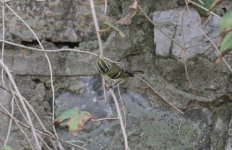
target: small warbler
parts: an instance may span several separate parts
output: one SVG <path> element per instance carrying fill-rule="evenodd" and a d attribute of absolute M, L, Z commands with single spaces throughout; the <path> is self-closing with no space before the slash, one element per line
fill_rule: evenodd
<path fill-rule="evenodd" d="M 107 79 L 113 80 L 116 84 L 118 83 L 122 83 L 125 79 L 130 77 L 134 77 L 134 71 L 133 73 L 126 70 L 122 67 L 116 64 L 117 63 L 112 63 L 108 62 L 105 60 L 98 58 L 97 62 L 97 66 L 99 73 L 105 77 Z"/>

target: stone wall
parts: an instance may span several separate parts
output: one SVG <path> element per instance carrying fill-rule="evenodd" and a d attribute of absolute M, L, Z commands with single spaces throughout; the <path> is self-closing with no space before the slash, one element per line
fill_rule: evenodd
<path fill-rule="evenodd" d="M 120 64 L 129 70 L 141 70 L 145 73 L 139 75 L 151 84 L 157 92 L 183 111 L 184 115 L 180 114 L 166 103 L 146 85 L 136 78 L 131 78 L 119 87 L 126 108 L 128 141 L 131 149 L 136 150 L 148 150 L 153 149 L 164 150 L 168 149 L 179 150 L 202 150 L 231 150 L 231 111 L 232 77 L 231 73 L 225 64 L 215 64 L 214 62 L 217 56 L 217 52 L 210 42 L 205 38 L 203 32 L 217 44 L 219 44 L 218 36 L 219 32 L 219 19 L 213 16 L 204 19 L 190 6 L 189 13 L 179 1 L 159 0 L 160 1 L 145 0 L 139 2 L 146 12 L 162 30 L 170 35 L 179 43 L 184 45 L 189 49 L 183 50 L 168 39 L 155 27 L 147 21 L 139 10 L 129 26 L 116 25 L 127 36 L 123 39 L 117 32 L 112 31 L 102 34 L 104 55 L 113 60 L 123 62 Z M 35 32 L 42 43 L 45 49 L 76 48 L 98 54 L 98 45 L 89 5 L 89 1 L 77 0 L 53 0 L 46 1 L 22 0 L 7 2 L 28 24 Z M 97 56 L 93 55 L 71 51 L 48 52 L 53 70 L 56 102 L 56 115 L 75 106 L 90 112 L 95 118 L 116 117 L 115 105 L 107 92 L 107 103 L 103 99 L 101 80 L 95 65 Z M 52 98 L 49 74 L 49 67 L 43 52 L 34 51 L 24 48 L 5 44 L 4 62 L 8 65 L 13 74 L 21 93 L 34 107 L 47 128 L 51 130 L 52 120 Z M 89 123 L 77 137 L 70 136 L 65 129 L 57 130 L 60 138 L 83 146 L 90 150 L 123 150 L 123 140 L 118 121 L 104 121 L 93 124 Z M 28 29 L 9 9 L 5 8 L 6 40 L 27 46 L 39 48 L 35 38 Z M 109 1 L 106 16 L 104 12 L 104 0 L 96 0 L 96 6 L 97 16 L 99 20 L 100 27 L 104 29 L 103 21 L 113 22 L 126 15 L 131 1 Z M 27 143 L 15 124 L 8 144 L 18 150 L 24 150 L 29 149 Z M 0 122 L 2 123 L 0 133 L 1 140 L 0 145 L 2 145 L 5 137 L 9 121 L 5 115 L 1 114 Z M 8 93 L 0 89 L 1 96 L 0 100 L 1 104 L 10 109 L 11 97 Z M 216 12 L 222 16 L 224 10 L 231 8 L 232 3 L 228 0 L 223 2 Z M 232 57 L 228 56 L 227 61 L 232 67 Z M 22 118 L 16 108 L 15 117 Z M 71 149 L 71 145 L 65 145 L 66 149 Z M 0 32 L 2 35 L 2 24 L 0 24 Z M 118 93 L 116 87 L 114 92 Z"/>

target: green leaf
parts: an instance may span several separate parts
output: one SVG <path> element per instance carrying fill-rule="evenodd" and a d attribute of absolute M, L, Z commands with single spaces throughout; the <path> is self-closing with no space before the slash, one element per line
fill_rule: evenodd
<path fill-rule="evenodd" d="M 61 124 L 63 124 L 68 127 L 70 133 L 71 133 L 75 136 L 82 130 L 84 126 L 89 120 L 93 119 L 93 117 L 89 112 L 85 111 L 81 111 L 79 108 L 75 107 L 62 113 L 61 115 L 56 118 L 54 123 L 56 127 L 60 125 Z"/>
<path fill-rule="evenodd" d="M 0 150 L 13 150 L 13 148 L 11 146 L 7 145 L 5 146 Z"/>
<path fill-rule="evenodd" d="M 222 42 L 220 48 L 220 50 L 222 54 L 222 56 L 231 51 L 232 51 L 232 32 L 229 32 L 225 37 Z"/>
<path fill-rule="evenodd" d="M 223 17 L 220 22 L 220 27 L 221 33 L 225 32 L 229 30 L 232 30 L 232 10 L 229 10 Z"/>
<path fill-rule="evenodd" d="M 56 118 L 54 124 L 56 125 L 54 126 L 59 126 L 60 123 L 68 119 L 73 116 L 75 116 L 75 115 L 80 113 L 80 109 L 76 107 L 73 108 L 64 112 L 58 117 Z"/>
<path fill-rule="evenodd" d="M 85 111 L 81 112 L 81 113 L 74 116 L 69 119 L 66 124 L 67 124 L 68 128 L 69 128 L 69 132 L 73 134 L 73 135 L 77 135 L 84 126 L 89 120 L 93 119 L 92 115 L 88 112 Z"/>
<path fill-rule="evenodd" d="M 113 25 L 109 22 L 105 21 L 106 22 L 102 23 L 112 28 L 117 31 L 122 38 L 126 37 L 125 36 L 125 34 L 115 26 Z"/>
<path fill-rule="evenodd" d="M 200 14 L 204 16 L 208 16 L 209 15 L 208 11 L 202 8 L 205 8 L 209 10 L 211 10 L 220 3 L 223 1 L 221 0 L 193 0 L 193 3 L 194 1 L 197 5 L 198 4 L 198 6 L 196 5 L 193 5 L 198 12 Z"/>

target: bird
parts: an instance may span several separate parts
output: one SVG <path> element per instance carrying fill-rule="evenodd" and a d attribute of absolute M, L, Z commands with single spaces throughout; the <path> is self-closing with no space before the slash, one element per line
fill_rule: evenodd
<path fill-rule="evenodd" d="M 126 78 L 133 77 L 134 77 L 134 72 L 131 72 L 122 67 L 115 63 L 112 63 L 100 58 L 98 58 L 97 61 L 97 67 L 100 74 L 107 79 L 115 82 L 115 84 L 114 85 L 119 83 L 123 83 L 124 82 Z"/>

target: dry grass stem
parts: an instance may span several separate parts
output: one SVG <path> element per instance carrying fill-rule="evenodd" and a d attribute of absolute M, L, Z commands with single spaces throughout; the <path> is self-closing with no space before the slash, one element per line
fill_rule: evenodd
<path fill-rule="evenodd" d="M 99 48 L 100 54 L 99 53 L 99 58 L 103 59 L 103 50 L 101 37 L 99 31 L 99 27 L 97 18 L 94 4 L 93 0 L 90 0 L 91 11 L 92 13 L 94 23 L 97 36 Z"/>
<path fill-rule="evenodd" d="M 193 0 L 188 0 L 187 6 L 189 2 L 190 3 L 206 11 L 211 12 L 209 13 L 219 18 L 222 18 L 220 16 L 216 14 L 212 11 L 202 6 L 197 3 L 192 1 Z"/>
<path fill-rule="evenodd" d="M 122 98 L 120 90 L 120 84 L 117 84 L 118 93 L 120 102 L 122 107 L 122 111 L 124 116 L 123 115 L 124 121 L 124 125 L 126 129 L 126 119 L 127 121 L 126 114 L 126 109 L 123 101 Z"/>
<path fill-rule="evenodd" d="M 10 120 L 8 130 L 7 135 L 5 139 L 4 145 L 5 147 L 8 143 L 8 142 L 10 135 L 12 127 L 12 118 L 10 118 Z M 12 95 L 11 104 L 11 113 L 12 117 L 14 113 L 14 101 L 15 97 L 13 96 Z"/>
<path fill-rule="evenodd" d="M 123 123 L 123 120 L 119 105 L 118 101 L 115 95 L 113 90 L 111 89 L 109 89 L 109 91 L 112 97 L 115 104 L 118 116 L 120 123 L 121 128 L 123 135 L 124 140 L 125 150 L 129 150 L 128 141 L 125 127 Z"/>
<path fill-rule="evenodd" d="M 11 45 L 23 48 L 34 51 L 43 52 L 51 53 L 58 52 L 66 52 L 64 51 L 68 52 L 73 51 L 71 52 L 76 52 L 80 53 L 87 54 L 95 56 L 99 57 L 98 56 L 98 54 L 84 50 L 76 49 L 63 48 L 61 49 L 51 49 L 53 50 L 43 49 L 45 50 L 38 48 L 30 47 L 19 44 L 14 43 L 9 41 L 5 41 L 0 39 L 0 42 L 4 43 L 3 42 L 8 44 Z M 113 63 L 117 63 L 117 64 L 121 62 L 117 62 L 110 59 L 106 57 L 103 58 Z"/>
<path fill-rule="evenodd" d="M 106 121 L 111 120 L 119 120 L 119 118 L 101 118 L 99 119 L 94 119 L 94 121 L 103 121 L 108 120 Z"/>
<path fill-rule="evenodd" d="M 127 137 L 124 124 L 123 125 L 123 120 L 120 110 L 118 102 L 114 93 L 112 89 L 109 89 L 110 92 L 116 106 L 117 112 L 119 119 L 121 127 L 121 129 L 123 133 L 125 148 L 125 150 L 129 150 Z M 90 0 L 91 10 L 93 18 L 94 23 L 97 36 L 99 47 L 100 54 L 99 57 L 101 59 L 103 59 L 103 54 L 102 41 L 100 36 L 99 29 L 98 21 L 97 19 L 94 5 L 93 0 Z M 105 86 L 105 82 L 103 78 L 102 80 L 103 84 L 104 98 L 106 98 L 105 89 L 104 90 Z"/>
<path fill-rule="evenodd" d="M 105 79 L 101 74 L 102 81 L 102 85 L 104 98 L 105 102 L 107 102 L 106 88 L 105 84 L 106 86 L 106 82 Z"/>
<path fill-rule="evenodd" d="M 17 125 L 21 132 L 25 137 L 27 141 L 30 146 L 31 150 L 35 150 L 34 149 L 28 136 L 26 133 L 21 127 L 17 121 L 16 123 L 14 118 L 2 104 L 0 102 L 0 107 L 5 111 L 0 110 L 1 113 L 9 117 L 14 120 L 15 124 Z M 31 127 L 27 128 L 30 129 L 30 128 Z"/>
<path fill-rule="evenodd" d="M 1 107 L 5 110 L 3 111 L 0 110 L 0 112 L 8 117 L 13 119 L 13 120 L 17 125 L 20 129 L 20 130 L 22 129 L 21 126 L 25 128 L 30 129 L 30 126 L 26 125 L 25 124 L 21 122 L 9 113 L 6 108 L 4 108 L 1 104 L 0 102 L 0 107 Z M 79 148 L 83 150 L 87 150 L 87 149 L 78 145 L 65 141 L 58 139 L 52 135 L 49 134 L 45 132 L 43 132 L 37 129 L 35 129 L 36 132 L 40 134 L 44 135 L 48 137 L 61 142 L 75 147 Z M 31 143 L 29 139 L 29 137 L 28 140 L 29 144 L 31 144 Z M 26 135 L 28 137 L 27 134 L 23 131 Z M 33 147 L 30 148 L 34 149 Z M 4 112 L 5 111 L 7 112 Z"/>
<path fill-rule="evenodd" d="M 172 37 L 165 32 L 163 31 L 162 30 L 156 22 L 151 20 L 147 14 L 145 12 L 139 4 L 138 7 L 147 20 L 155 27 L 163 34 L 168 38 L 175 44 L 181 48 L 182 49 L 184 49 L 184 47 L 180 44 Z"/>
<path fill-rule="evenodd" d="M 5 38 L 5 6 L 6 5 L 2 4 L 2 40 L 6 39 Z M 4 62 L 4 55 L 5 43 L 2 43 L 2 47 L 1 56 L 2 61 Z M 4 76 L 4 71 L 2 67 L 1 72 L 1 74 L 2 84 L 5 85 Z"/>
<path fill-rule="evenodd" d="M 216 49 L 218 56 L 220 53 L 220 51 L 217 46 L 212 40 L 212 39 L 207 36 L 204 30 L 200 30 L 206 39 L 211 42 L 211 43 L 214 47 Z M 222 59 L 224 63 L 230 71 L 231 72 L 232 72 L 232 68 L 231 67 L 227 62 L 224 57 L 223 59 L 222 57 Z M 197 6 L 207 11 L 210 11 L 208 9 L 196 3 L 191 1 L 191 0 L 189 2 L 195 5 L 196 4 L 196 6 Z M 193 19 L 193 17 L 190 12 L 187 1 L 186 4 L 187 9 L 191 16 Z M 211 11 L 209 12 L 213 15 L 214 15 L 220 19 L 222 18 Z"/>
<path fill-rule="evenodd" d="M 36 144 L 36 148 L 39 149 L 41 149 L 41 145 L 40 144 L 37 136 L 35 130 L 33 123 L 31 119 L 31 117 L 26 106 L 24 102 L 21 94 L 13 78 L 13 77 L 8 68 L 1 59 L 0 61 L 0 64 L 6 73 L 11 83 L 19 98 L 21 104 L 26 114 L 26 117 L 28 121 L 30 128 L 32 132 L 32 134 L 34 138 Z"/>
<path fill-rule="evenodd" d="M 139 79 L 141 81 L 146 85 L 156 94 L 164 101 L 179 112 L 179 113 L 183 114 L 185 113 L 178 108 L 172 103 L 167 100 L 160 94 L 159 93 L 159 92 L 154 89 L 149 83 L 140 77 L 136 75 L 134 76 Z"/>
<path fill-rule="evenodd" d="M 105 0 L 105 7 L 104 12 L 106 15 L 107 9 L 108 0 Z"/>
<path fill-rule="evenodd" d="M 186 54 L 187 52 L 187 50 L 185 44 L 185 40 L 184 29 L 184 25 L 183 27 L 184 23 L 184 17 L 186 9 L 186 7 L 182 13 L 181 18 L 181 30 L 182 34 L 180 35 L 182 35 L 183 47 L 185 49 L 181 49 L 184 54 L 184 65 L 186 77 L 189 83 L 189 87 L 192 89 L 193 88 L 192 83 L 190 79 L 188 71 L 187 64 L 188 59 Z"/>

